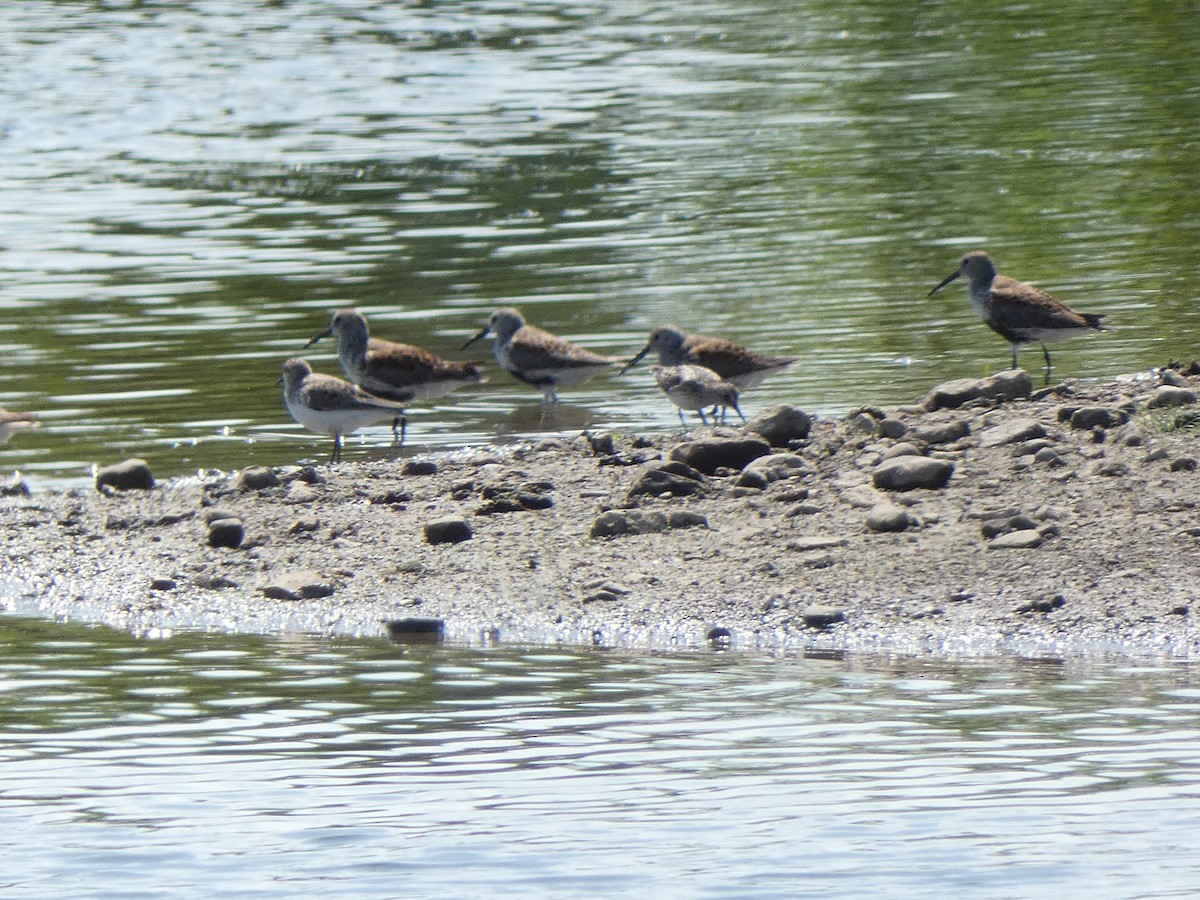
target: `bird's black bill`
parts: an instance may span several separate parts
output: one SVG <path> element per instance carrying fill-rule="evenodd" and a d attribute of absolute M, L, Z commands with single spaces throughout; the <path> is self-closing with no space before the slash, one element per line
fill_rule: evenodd
<path fill-rule="evenodd" d="M 460 351 L 466 349 L 473 344 L 488 335 L 491 326 L 485 326 L 481 331 L 461 346 Z"/>
<path fill-rule="evenodd" d="M 927 296 L 931 296 L 945 286 L 958 278 L 961 274 L 961 270 L 958 270 L 945 278 L 936 286 L 931 290 Z"/>
<path fill-rule="evenodd" d="M 322 339 L 329 336 L 333 333 L 332 327 L 330 327 L 318 334 L 314 337 L 305 345 L 305 349 L 312 346 Z"/>
<path fill-rule="evenodd" d="M 619 374 L 624 374 L 640 361 L 647 355 L 651 348 L 648 344 L 644 349 L 640 352 L 621 369 Z"/>

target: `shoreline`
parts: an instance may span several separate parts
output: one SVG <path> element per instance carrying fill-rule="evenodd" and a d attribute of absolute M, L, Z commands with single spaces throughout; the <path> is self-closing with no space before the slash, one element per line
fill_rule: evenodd
<path fill-rule="evenodd" d="M 1200 368 L 1195 363 L 1097 383 L 1068 381 L 1036 391 L 1023 370 L 938 385 L 913 405 L 815 420 L 793 406 L 772 407 L 741 426 L 651 435 L 595 434 L 394 460 L 275 467 L 170 479 L 148 488 L 67 490 L 0 496 L 10 604 L 53 616 L 87 619 L 145 634 L 176 628 L 386 635 L 385 621 L 440 619 L 451 642 L 617 647 L 653 652 L 714 646 L 765 653 L 871 651 L 964 655 L 1108 653 L 1189 656 L 1200 650 Z"/>

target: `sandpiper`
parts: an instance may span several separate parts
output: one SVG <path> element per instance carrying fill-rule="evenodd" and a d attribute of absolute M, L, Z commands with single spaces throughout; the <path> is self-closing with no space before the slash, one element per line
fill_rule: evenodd
<path fill-rule="evenodd" d="M 30 413 L 11 412 L 0 407 L 0 445 L 5 444 L 16 432 L 37 426 L 37 417 Z"/>
<path fill-rule="evenodd" d="M 716 416 L 716 408 L 720 407 L 723 420 L 725 408 L 732 408 L 745 421 L 738 404 L 738 389 L 734 384 L 721 378 L 715 371 L 702 366 L 684 364 L 673 366 L 653 366 L 651 370 L 659 387 L 677 408 L 681 423 L 688 427 L 682 411 L 687 410 L 696 412 L 704 424 L 709 424 L 704 414 L 704 408 L 713 407 L 714 423 Z"/>
<path fill-rule="evenodd" d="M 334 448 L 330 463 L 341 460 L 342 436 L 364 427 L 403 415 L 404 407 L 400 403 L 371 395 L 346 381 L 329 375 L 314 373 L 309 363 L 301 358 L 291 358 L 284 362 L 281 379 L 284 385 L 283 397 L 285 405 L 293 419 L 305 428 L 316 433 L 333 435 Z"/>
<path fill-rule="evenodd" d="M 580 385 L 597 375 L 621 364 L 620 360 L 593 352 L 527 323 L 519 311 L 512 308 L 500 308 L 493 311 L 486 326 L 474 337 L 463 345 L 463 349 L 491 333 L 494 338 L 493 353 L 499 365 L 520 381 L 540 389 L 543 393 L 543 406 L 551 406 L 557 402 L 556 388 Z"/>
<path fill-rule="evenodd" d="M 366 318 L 356 310 L 348 308 L 334 313 L 330 326 L 308 342 L 306 348 L 331 335 L 336 335 L 339 361 L 345 374 L 353 383 L 377 396 L 403 404 L 418 400 L 433 400 L 466 385 L 479 384 L 485 380 L 477 363 L 448 361 L 420 347 L 370 337 Z M 401 443 L 405 437 L 407 421 L 405 414 L 399 415 Z"/>
<path fill-rule="evenodd" d="M 984 251 L 972 251 L 963 256 L 959 268 L 930 291 L 930 296 L 951 282 L 964 275 L 969 279 L 968 287 L 971 304 L 984 323 L 1012 345 L 1012 368 L 1016 369 L 1018 350 L 1021 345 L 1039 343 L 1043 349 L 1047 379 L 1051 369 L 1051 359 L 1045 342 L 1055 342 L 1092 331 L 1103 331 L 1103 315 L 1077 312 L 1053 296 L 1031 285 L 997 273 L 994 263 Z"/>
<path fill-rule="evenodd" d="M 768 376 L 780 371 L 795 362 L 798 357 L 763 355 L 729 340 L 697 334 L 687 334 L 673 325 L 661 325 L 651 332 L 647 345 L 621 370 L 625 372 L 652 351 L 657 351 L 661 366 L 692 365 L 706 367 L 741 391 L 756 387 Z"/>

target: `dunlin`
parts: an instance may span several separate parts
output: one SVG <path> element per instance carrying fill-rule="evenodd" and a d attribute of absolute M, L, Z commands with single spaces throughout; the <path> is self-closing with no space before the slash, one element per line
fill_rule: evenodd
<path fill-rule="evenodd" d="M 0 407 L 0 445 L 4 444 L 18 431 L 37 426 L 36 418 L 33 414 L 27 413 L 11 412 Z"/>
<path fill-rule="evenodd" d="M 734 384 L 721 378 L 716 372 L 703 366 L 685 365 L 671 366 L 652 366 L 652 372 L 659 387 L 677 408 L 681 422 L 687 426 L 683 410 L 695 411 L 705 425 L 709 424 L 703 412 L 708 407 L 714 407 L 714 421 L 717 406 L 721 408 L 723 418 L 725 408 L 732 408 L 745 421 L 738 404 L 738 389 Z"/>
<path fill-rule="evenodd" d="M 293 419 L 305 428 L 316 433 L 333 435 L 334 447 L 330 462 L 337 462 L 341 460 L 342 436 L 367 426 L 403 415 L 404 407 L 400 403 L 371 395 L 346 381 L 332 376 L 314 373 L 307 360 L 292 357 L 284 363 L 281 379 L 284 385 L 283 397 L 285 405 Z"/>
<path fill-rule="evenodd" d="M 759 386 L 766 377 L 780 371 L 795 362 L 798 357 L 763 355 L 726 339 L 686 333 L 673 325 L 662 325 L 652 331 L 647 345 L 621 370 L 625 372 L 652 351 L 657 351 L 662 366 L 692 365 L 706 367 L 741 391 Z"/>
<path fill-rule="evenodd" d="M 353 383 L 377 396 L 403 404 L 418 400 L 436 399 L 463 386 L 482 383 L 484 378 L 477 363 L 448 361 L 420 347 L 370 337 L 366 318 L 355 309 L 343 309 L 333 315 L 330 326 L 310 340 L 307 347 L 330 335 L 336 336 L 339 362 L 345 374 Z M 407 423 L 406 416 L 400 414 L 400 441 L 403 442 Z"/>
<path fill-rule="evenodd" d="M 966 276 L 971 304 L 984 323 L 1012 345 L 1012 368 L 1017 368 L 1018 348 L 1023 345 L 1039 343 L 1043 350 L 1048 379 L 1052 361 L 1045 343 L 1059 341 L 1091 331 L 1103 331 L 1102 315 L 1077 312 L 1053 296 L 1031 285 L 997 273 L 994 263 L 984 251 L 973 251 L 963 256 L 959 268 L 930 291 L 930 296 L 959 277 Z"/>
<path fill-rule="evenodd" d="M 474 337 L 463 345 L 463 349 L 491 333 L 494 339 L 493 353 L 499 365 L 520 381 L 540 389 L 543 393 L 543 406 L 550 406 L 557 402 L 557 388 L 580 385 L 597 375 L 621 364 L 620 360 L 593 352 L 527 323 L 519 311 L 512 308 L 499 308 L 492 313 L 486 326 Z"/>

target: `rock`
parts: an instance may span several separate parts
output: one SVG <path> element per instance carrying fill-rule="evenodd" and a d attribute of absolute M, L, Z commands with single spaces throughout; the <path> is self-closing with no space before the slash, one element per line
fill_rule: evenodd
<path fill-rule="evenodd" d="M 1030 549 L 1038 547 L 1042 542 L 1043 536 L 1038 530 L 1018 530 L 1002 534 L 998 536 L 987 545 L 995 549 Z"/>
<path fill-rule="evenodd" d="M 1128 421 L 1130 416 L 1125 410 L 1099 406 L 1078 408 L 1071 412 L 1069 419 L 1070 427 L 1077 430 L 1107 429 L 1119 426 Z"/>
<path fill-rule="evenodd" d="M 548 494 L 553 488 L 552 483 L 529 483 L 521 486 L 499 485 L 489 485 L 483 489 L 482 495 L 486 502 L 474 511 L 479 515 L 486 515 L 531 510 L 544 510 L 554 506 L 554 499 Z"/>
<path fill-rule="evenodd" d="M 436 474 L 439 470 L 437 463 L 432 460 L 422 460 L 414 459 L 408 461 L 401 469 L 402 476 L 428 476 Z"/>
<path fill-rule="evenodd" d="M 275 576 L 266 584 L 261 587 L 260 591 L 269 598 L 282 600 L 315 599 L 333 595 L 334 589 L 317 572 L 309 570 L 297 570 Z"/>
<path fill-rule="evenodd" d="M 710 629 L 706 635 L 706 641 L 713 649 L 722 650 L 727 650 L 731 648 L 733 639 L 732 632 L 727 627 L 717 626 Z"/>
<path fill-rule="evenodd" d="M 923 456 L 923 452 L 913 444 L 906 441 L 901 441 L 888 448 L 882 453 L 881 458 L 884 461 L 904 456 Z"/>
<path fill-rule="evenodd" d="M 205 522 L 209 525 L 221 519 L 237 519 L 241 517 L 238 514 L 228 509 L 218 507 L 214 507 L 205 511 L 204 516 Z"/>
<path fill-rule="evenodd" d="M 628 514 L 620 511 L 611 510 L 601 514 L 593 523 L 589 533 L 592 538 L 612 537 L 630 533 L 631 527 Z"/>
<path fill-rule="evenodd" d="M 906 509 L 891 504 L 881 503 L 872 508 L 866 519 L 866 527 L 871 531 L 881 533 L 898 532 L 906 530 L 911 523 L 910 515 Z"/>
<path fill-rule="evenodd" d="M 214 574 L 197 576 L 192 582 L 199 588 L 209 590 L 218 590 L 238 588 L 239 583 L 225 576 Z"/>
<path fill-rule="evenodd" d="M 613 510 L 604 513 L 595 520 L 590 531 L 591 537 L 596 538 L 635 534 L 644 534 L 666 531 L 669 527 L 692 527 L 687 524 L 671 526 L 669 517 L 662 512 L 620 511 Z M 696 514 L 676 511 L 671 514 L 672 518 Z M 707 525 L 706 519 L 702 523 L 693 521 L 691 525 L 702 524 Z M 684 519 L 675 519 L 681 522 L 688 521 Z"/>
<path fill-rule="evenodd" d="M 943 409 L 956 409 L 976 400 L 1005 402 L 1030 397 L 1032 390 L 1032 382 L 1028 373 L 1023 370 L 1007 370 L 992 377 L 983 379 L 959 379 L 937 385 L 928 393 L 922 402 L 922 406 L 928 411 Z"/>
<path fill-rule="evenodd" d="M 1172 460 L 1168 466 L 1169 471 L 1174 472 L 1195 472 L 1200 464 L 1195 458 L 1189 457 L 1179 457 Z"/>
<path fill-rule="evenodd" d="M 788 447 L 792 442 L 807 439 L 811 429 L 812 419 L 808 414 L 796 407 L 788 405 L 777 405 L 761 411 L 746 423 L 743 430 L 763 437 L 773 447 Z"/>
<path fill-rule="evenodd" d="M 244 525 L 239 518 L 220 518 L 210 523 L 207 538 L 208 545 L 215 548 L 223 548 L 236 549 L 240 547 L 245 537 Z"/>
<path fill-rule="evenodd" d="M 1038 524 L 1035 520 L 1024 514 L 1018 513 L 1013 515 L 987 519 L 981 523 L 981 531 L 984 537 L 990 540 L 1004 534 L 1018 531 L 1037 530 Z"/>
<path fill-rule="evenodd" d="M 1101 476 L 1114 478 L 1121 477 L 1128 475 L 1130 471 L 1130 467 L 1125 462 L 1118 460 L 1108 460 L 1096 464 L 1095 473 Z"/>
<path fill-rule="evenodd" d="M 432 545 L 447 543 L 459 543 L 470 539 L 474 536 L 471 526 L 465 519 L 454 517 L 448 517 L 427 522 L 424 527 L 425 540 Z"/>
<path fill-rule="evenodd" d="M 967 421 L 958 420 L 940 423 L 928 423 L 911 428 L 908 434 L 910 438 L 932 445 L 952 443 L 969 435 L 970 431 Z"/>
<path fill-rule="evenodd" d="M 415 643 L 436 642 L 443 639 L 445 631 L 445 625 L 444 620 L 434 617 L 408 617 L 384 622 L 390 640 L 399 643 Z"/>
<path fill-rule="evenodd" d="M 97 490 L 109 489 L 118 491 L 135 490 L 147 490 L 155 487 L 155 481 L 150 468 L 145 460 L 138 458 L 132 458 L 97 470 L 95 481 Z"/>
<path fill-rule="evenodd" d="M 811 470 L 806 462 L 800 457 L 793 453 L 772 453 L 753 460 L 743 469 L 743 474 L 756 474 L 762 476 L 766 482 L 771 483 L 809 474 Z"/>
<path fill-rule="evenodd" d="M 708 520 L 706 516 L 700 513 L 688 510 L 675 510 L 667 514 L 667 524 L 670 529 L 682 529 L 696 527 L 708 527 Z"/>
<path fill-rule="evenodd" d="M 628 493 L 630 499 L 643 495 L 659 496 L 665 494 L 673 496 L 689 496 L 703 490 L 703 476 L 695 470 L 676 462 L 646 469 L 637 479 L 631 487 Z"/>
<path fill-rule="evenodd" d="M 1157 388 L 1147 403 L 1147 409 L 1168 408 L 1189 405 L 1197 402 L 1197 394 L 1193 391 L 1184 387 L 1164 385 Z"/>
<path fill-rule="evenodd" d="M 847 542 L 845 538 L 827 535 L 804 535 L 787 541 L 786 550 L 792 551 L 805 552 L 835 548 L 844 546 Z"/>
<path fill-rule="evenodd" d="M 894 418 L 886 417 L 879 421 L 877 427 L 879 437 L 898 440 L 904 437 L 910 429 L 908 425 L 904 421 Z"/>
<path fill-rule="evenodd" d="M 294 521 L 288 530 L 288 534 L 301 534 L 315 532 L 320 528 L 320 521 L 315 517 L 304 517 Z"/>
<path fill-rule="evenodd" d="M 279 478 L 273 469 L 263 466 L 252 466 L 239 471 L 233 487 L 243 491 L 258 491 L 279 485 Z"/>
<path fill-rule="evenodd" d="M 21 478 L 15 474 L 8 479 L 0 484 L 0 496 L 9 497 L 30 497 L 32 493 L 27 483 Z"/>
<path fill-rule="evenodd" d="M 1033 456 L 1034 462 L 1046 465 L 1050 467 L 1058 467 L 1065 466 L 1066 462 L 1056 450 L 1050 447 L 1043 447 L 1036 452 Z"/>
<path fill-rule="evenodd" d="M 1019 613 L 1028 613 L 1032 612 L 1049 613 L 1055 610 L 1063 607 L 1066 603 L 1065 597 L 1061 594 L 1055 594 L 1032 599 L 1015 610 Z"/>
<path fill-rule="evenodd" d="M 317 491 L 311 485 L 299 480 L 295 480 L 289 484 L 284 498 L 284 502 L 292 504 L 302 504 L 315 502 L 319 496 Z"/>
<path fill-rule="evenodd" d="M 769 484 L 768 478 L 761 472 L 746 468 L 739 476 L 735 482 L 735 486 L 741 488 L 747 488 L 758 491 L 764 490 Z"/>
<path fill-rule="evenodd" d="M 946 460 L 909 456 L 904 456 L 883 462 L 873 471 L 872 480 L 875 487 L 882 490 L 897 491 L 906 491 L 923 488 L 928 489 L 939 489 L 946 486 L 954 470 L 954 465 Z"/>
<path fill-rule="evenodd" d="M 671 453 L 672 460 L 679 461 L 707 475 L 713 475 L 719 467 L 739 471 L 752 461 L 771 452 L 771 447 L 766 441 L 749 438 L 738 439 L 720 438 L 707 438 L 684 443 L 674 448 Z"/>
<path fill-rule="evenodd" d="M 989 428 L 979 434 L 980 448 L 986 448 L 1031 441 L 1045 437 L 1047 433 L 1045 427 L 1035 420 L 1027 418 L 1019 418 L 1006 423 Z"/>
<path fill-rule="evenodd" d="M 814 604 L 805 609 L 802 615 L 802 620 L 807 627 L 815 629 L 826 629 L 837 623 L 845 622 L 846 617 L 845 612 L 839 608 L 826 605 Z"/>
<path fill-rule="evenodd" d="M 373 495 L 369 498 L 369 502 L 373 505 L 381 505 L 398 506 L 412 502 L 413 496 L 410 492 L 398 489 L 389 489 Z"/>
<path fill-rule="evenodd" d="M 150 590 L 155 591 L 171 591 L 177 589 L 178 585 L 177 580 L 170 578 L 154 578 L 150 584 Z"/>

